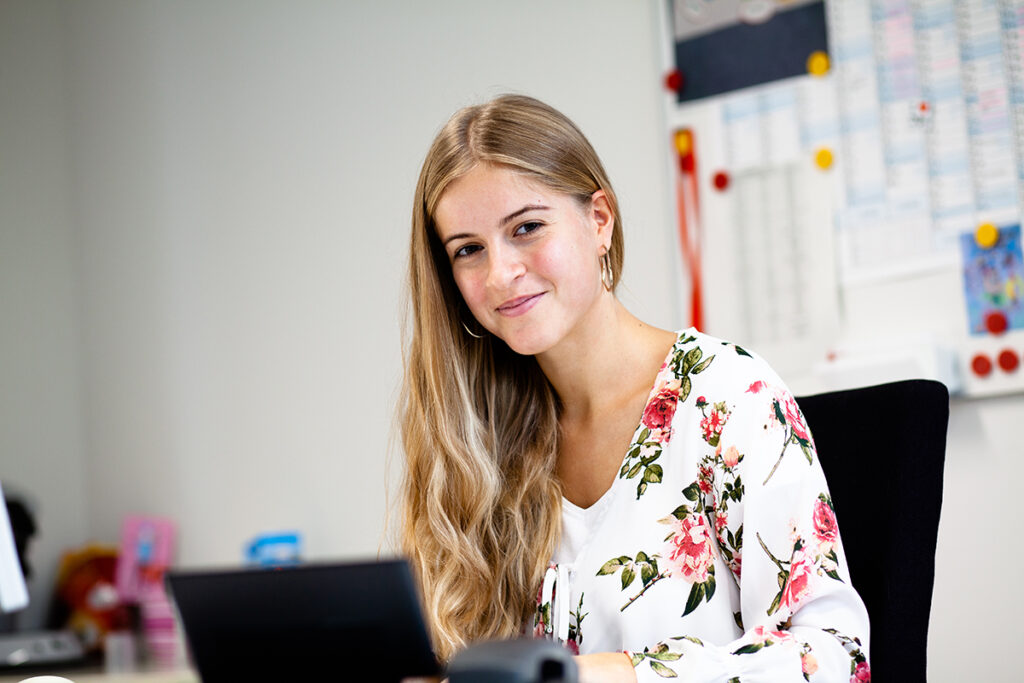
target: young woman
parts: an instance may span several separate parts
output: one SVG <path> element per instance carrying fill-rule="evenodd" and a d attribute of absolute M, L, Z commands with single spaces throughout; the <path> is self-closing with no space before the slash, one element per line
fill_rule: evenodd
<path fill-rule="evenodd" d="M 578 654 L 582 680 L 806 681 L 867 680 L 868 615 L 850 582 L 830 499 L 810 433 L 791 394 L 772 370 L 755 354 L 692 329 L 672 333 L 649 326 L 627 311 L 614 294 L 623 263 L 622 222 L 614 191 L 596 154 L 576 126 L 553 108 L 525 96 L 504 96 L 457 112 L 433 141 L 418 180 L 413 213 L 409 279 L 412 313 L 405 358 L 405 390 L 401 418 L 405 463 L 403 544 L 422 586 L 437 653 L 444 660 L 473 640 L 514 637 L 525 631 L 557 639 Z"/>

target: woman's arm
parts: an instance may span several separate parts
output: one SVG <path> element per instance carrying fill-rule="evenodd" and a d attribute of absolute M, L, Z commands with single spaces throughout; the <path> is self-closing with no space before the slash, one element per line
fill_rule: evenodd
<path fill-rule="evenodd" d="M 769 382 L 755 381 L 734 404 L 721 435 L 712 481 L 703 480 L 686 489 L 693 508 L 685 510 L 687 520 L 700 513 L 734 576 L 718 576 L 718 581 L 736 580 L 740 590 L 740 610 L 734 616 L 744 634 L 730 643 L 705 642 L 688 633 L 665 633 L 662 641 L 630 653 L 638 681 L 645 683 L 670 678 L 692 681 L 717 681 L 813 683 L 840 680 L 868 680 L 867 648 L 868 622 L 865 607 L 851 585 L 828 490 L 810 434 L 793 397 L 777 377 L 771 376 Z"/>
<path fill-rule="evenodd" d="M 575 660 L 579 668 L 579 683 L 636 683 L 637 679 L 633 666 L 629 657 L 623 653 L 612 653 L 599 653 L 575 656 Z"/>

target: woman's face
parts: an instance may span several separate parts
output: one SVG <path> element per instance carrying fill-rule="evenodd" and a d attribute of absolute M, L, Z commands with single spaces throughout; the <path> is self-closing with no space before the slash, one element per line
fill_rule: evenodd
<path fill-rule="evenodd" d="M 442 195 L 435 213 L 436 230 L 448 256 L 456 284 L 472 314 L 484 328 L 507 343 L 516 353 L 533 355 L 548 351 L 573 332 L 605 291 L 601 283 L 599 258 L 609 248 L 614 219 L 603 191 L 594 192 L 590 206 L 583 207 L 574 199 L 507 168 L 483 163 L 453 182 Z"/>

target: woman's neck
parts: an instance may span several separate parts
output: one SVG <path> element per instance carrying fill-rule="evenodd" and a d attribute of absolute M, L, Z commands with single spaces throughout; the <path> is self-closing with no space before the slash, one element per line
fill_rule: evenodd
<path fill-rule="evenodd" d="M 554 348 L 537 356 L 538 363 L 558 395 L 562 405 L 562 419 L 578 423 L 591 421 L 616 410 L 639 391 L 647 391 L 657 369 L 675 338 L 675 334 L 647 325 L 634 316 L 610 293 L 606 301 L 602 301 L 594 312 Z"/>

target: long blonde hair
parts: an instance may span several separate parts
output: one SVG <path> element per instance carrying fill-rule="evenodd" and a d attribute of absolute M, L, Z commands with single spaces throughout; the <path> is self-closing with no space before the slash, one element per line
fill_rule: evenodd
<path fill-rule="evenodd" d="M 404 346 L 405 378 L 399 416 L 406 464 L 402 498 L 402 545 L 420 581 L 436 652 L 444 661 L 470 641 L 518 635 L 532 609 L 543 575 L 560 533 L 561 488 L 554 473 L 559 437 L 559 399 L 532 356 L 519 356 L 494 336 L 472 337 L 464 324 L 477 327 L 454 282 L 448 257 L 437 235 L 433 217 L 440 198 L 450 183 L 481 163 L 502 165 L 588 205 L 595 190 L 604 190 L 615 218 L 609 255 L 613 288 L 621 273 L 623 244 L 616 197 L 596 153 L 578 128 L 560 112 L 530 97 L 506 94 L 487 103 L 459 110 L 437 135 L 425 159 L 415 191 L 408 277 L 411 313 Z"/>

